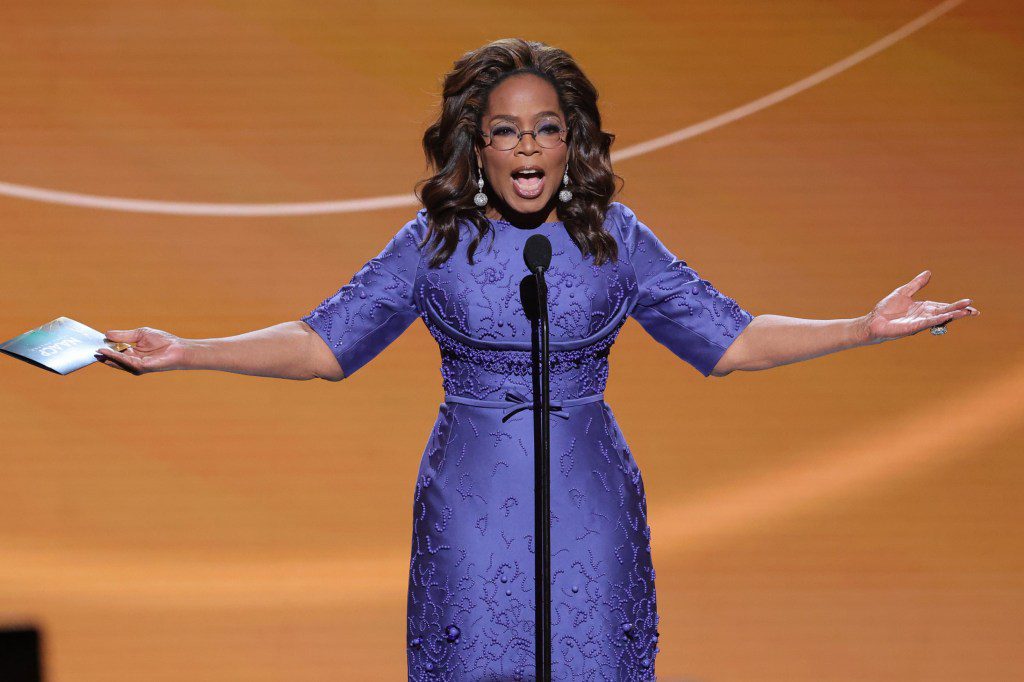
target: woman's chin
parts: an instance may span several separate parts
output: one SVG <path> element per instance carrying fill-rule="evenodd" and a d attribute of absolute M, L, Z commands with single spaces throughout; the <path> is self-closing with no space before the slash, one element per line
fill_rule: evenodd
<path fill-rule="evenodd" d="M 527 199 L 516 195 L 505 201 L 508 206 L 513 211 L 524 216 L 530 216 L 549 209 L 548 205 L 550 197 L 546 197 L 542 194 L 535 198 Z"/>

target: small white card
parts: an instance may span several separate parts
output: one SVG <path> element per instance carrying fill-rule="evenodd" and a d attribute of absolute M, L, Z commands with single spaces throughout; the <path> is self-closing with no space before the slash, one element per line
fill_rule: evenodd
<path fill-rule="evenodd" d="M 102 347 L 115 348 L 115 343 L 106 339 L 102 333 L 67 317 L 60 317 L 54 320 L 0 344 L 0 352 L 53 372 L 65 375 L 97 361 L 98 349 Z"/>

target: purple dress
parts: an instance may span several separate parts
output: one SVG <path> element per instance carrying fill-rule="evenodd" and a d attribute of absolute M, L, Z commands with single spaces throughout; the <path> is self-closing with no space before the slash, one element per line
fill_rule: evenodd
<path fill-rule="evenodd" d="M 374 357 L 420 317 L 439 345 L 445 398 L 422 456 L 414 495 L 406 641 L 409 680 L 497 681 L 534 680 L 533 433 L 530 325 L 521 306 L 519 282 L 527 273 L 522 251 L 527 238 L 537 232 L 551 239 L 553 256 L 548 272 L 550 335 L 553 680 L 652 680 L 658 645 L 658 619 L 644 487 L 639 469 L 603 395 L 608 373 L 608 352 L 627 317 L 632 315 L 653 337 L 706 376 L 753 316 L 672 254 L 628 207 L 613 201 L 603 226 L 619 243 L 618 259 L 595 267 L 592 257 L 583 258 L 560 221 L 530 230 L 492 219 L 493 237 L 482 238 L 470 266 L 465 254 L 472 226 L 465 227 L 456 252 L 439 268 L 429 268 L 426 250 L 418 247 L 427 229 L 425 208 L 336 293 L 303 318 L 326 341 L 348 377 Z"/>

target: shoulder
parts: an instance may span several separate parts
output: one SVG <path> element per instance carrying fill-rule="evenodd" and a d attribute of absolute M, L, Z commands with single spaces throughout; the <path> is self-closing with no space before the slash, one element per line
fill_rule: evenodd
<path fill-rule="evenodd" d="M 406 258 L 421 251 L 421 245 L 428 232 L 426 209 L 420 209 L 413 218 L 405 223 L 392 238 L 385 249 L 386 254 L 402 254 Z"/>
<path fill-rule="evenodd" d="M 422 243 L 427 229 L 426 210 L 420 210 L 415 217 L 407 222 L 394 234 L 381 251 L 371 262 L 380 268 L 411 282 L 415 280 L 422 257 Z"/>
<path fill-rule="evenodd" d="M 606 224 L 612 223 L 616 226 L 624 249 L 625 259 L 641 274 L 664 266 L 677 260 L 673 250 L 668 247 L 650 227 L 640 220 L 631 208 L 618 202 L 611 202 L 608 210 Z"/>
<path fill-rule="evenodd" d="M 624 247 L 627 256 L 632 256 L 640 243 L 647 240 L 650 231 L 637 217 L 633 209 L 620 202 L 614 201 L 609 204 L 605 221 L 606 227 L 616 235 Z"/>
<path fill-rule="evenodd" d="M 605 220 L 607 226 L 609 223 L 612 227 L 621 232 L 636 223 L 636 217 L 633 211 L 629 207 L 622 203 L 617 201 L 611 201 L 607 209 Z"/>
<path fill-rule="evenodd" d="M 642 225 L 638 219 L 634 211 L 626 205 L 618 201 L 614 201 L 609 204 L 606 214 L 605 221 L 606 225 L 620 233 L 625 238 L 629 238 Z"/>
<path fill-rule="evenodd" d="M 409 239 L 415 239 L 418 244 L 426 235 L 428 231 L 428 217 L 426 208 L 420 208 L 412 219 L 407 222 L 401 229 L 398 235 Z"/>

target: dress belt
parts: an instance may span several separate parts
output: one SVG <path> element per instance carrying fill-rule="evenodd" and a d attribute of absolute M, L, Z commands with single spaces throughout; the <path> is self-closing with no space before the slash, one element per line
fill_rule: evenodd
<path fill-rule="evenodd" d="M 445 394 L 444 398 L 445 402 L 466 404 L 472 406 L 492 408 L 505 408 L 502 419 L 502 423 L 521 410 L 534 409 L 534 403 L 532 399 L 528 399 L 515 390 L 506 390 L 505 401 L 495 400 L 483 400 L 457 395 Z M 563 408 L 601 401 L 605 394 L 601 393 L 582 397 L 563 400 L 558 402 L 550 402 L 550 414 L 568 419 L 568 414 Z"/>

